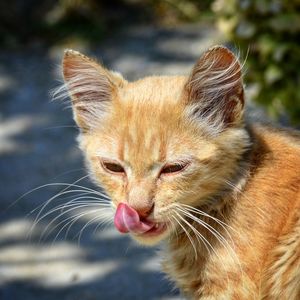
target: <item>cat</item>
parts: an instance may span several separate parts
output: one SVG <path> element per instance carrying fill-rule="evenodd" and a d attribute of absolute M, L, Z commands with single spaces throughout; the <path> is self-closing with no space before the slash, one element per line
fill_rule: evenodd
<path fill-rule="evenodd" d="M 198 299 L 300 299 L 300 135 L 297 131 L 280 129 L 245 121 L 244 112 L 245 103 L 241 64 L 233 52 L 222 46 L 214 46 L 206 51 L 195 64 L 189 76 L 151 76 L 132 82 L 126 81 L 119 73 L 107 70 L 102 65 L 78 52 L 66 49 L 63 57 L 62 68 L 66 91 L 71 98 L 74 118 L 80 129 L 79 144 L 86 158 L 86 163 L 92 179 L 105 190 L 115 211 L 114 224 L 121 233 L 128 233 L 139 243 L 150 246 L 163 242 L 163 269 L 187 298 Z"/>

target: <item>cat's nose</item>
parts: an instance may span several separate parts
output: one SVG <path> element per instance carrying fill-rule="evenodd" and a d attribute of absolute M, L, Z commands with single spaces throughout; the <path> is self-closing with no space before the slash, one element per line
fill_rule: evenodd
<path fill-rule="evenodd" d="M 135 204 L 131 204 L 131 206 L 138 214 L 140 218 L 147 218 L 152 212 L 154 208 L 154 203 L 146 203 L 148 204 L 140 203 L 133 203 Z"/>

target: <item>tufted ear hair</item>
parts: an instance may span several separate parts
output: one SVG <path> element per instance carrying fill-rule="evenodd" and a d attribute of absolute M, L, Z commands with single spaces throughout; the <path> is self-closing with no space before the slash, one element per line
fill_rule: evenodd
<path fill-rule="evenodd" d="M 228 127 L 240 124 L 242 120 L 244 104 L 244 94 L 241 67 L 239 61 L 231 51 L 224 47 L 220 46 L 215 46 L 204 53 L 196 63 L 189 77 L 185 87 L 187 105 L 190 112 L 190 117 L 195 118 L 204 122 L 218 131 L 221 131 Z"/>
<path fill-rule="evenodd" d="M 59 95 L 64 97 L 63 93 L 66 92 L 71 98 L 74 118 L 78 126 L 84 131 L 90 129 L 98 124 L 104 114 L 108 112 L 111 102 L 119 87 L 122 87 L 125 81 L 120 74 L 109 71 L 102 66 L 91 59 L 76 51 L 70 50 L 66 50 L 62 61 L 63 73 L 65 84 L 65 91 L 59 91 L 63 94 Z"/>

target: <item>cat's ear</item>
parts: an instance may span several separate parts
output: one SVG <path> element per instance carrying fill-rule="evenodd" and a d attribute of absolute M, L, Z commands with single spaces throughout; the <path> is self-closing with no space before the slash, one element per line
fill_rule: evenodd
<path fill-rule="evenodd" d="M 205 121 L 221 130 L 227 127 L 233 126 L 241 123 L 244 105 L 244 95 L 242 77 L 241 66 L 238 60 L 232 52 L 226 48 L 221 46 L 215 46 L 204 53 L 196 63 L 191 73 L 185 86 L 187 105 L 191 108 L 190 112 L 194 117 Z"/>
<path fill-rule="evenodd" d="M 119 73 L 109 71 L 102 66 L 91 59 L 76 51 L 70 50 L 66 50 L 64 54 L 62 65 L 63 67 L 63 75 L 67 91 L 71 98 L 74 116 L 74 118 L 77 124 L 81 129 L 86 130 L 94 126 L 109 109 L 112 100 L 118 89 L 123 86 L 126 82 Z"/>

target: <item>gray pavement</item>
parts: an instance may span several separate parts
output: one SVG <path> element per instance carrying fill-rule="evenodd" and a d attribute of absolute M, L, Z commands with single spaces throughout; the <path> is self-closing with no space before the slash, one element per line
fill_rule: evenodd
<path fill-rule="evenodd" d="M 78 220 L 72 227 L 68 235 L 63 231 L 58 235 L 62 225 L 55 227 L 56 223 L 50 222 L 59 214 L 50 214 L 37 224 L 33 226 L 40 205 L 61 190 L 61 186 L 47 186 L 28 194 L 15 203 L 20 196 L 34 188 L 46 184 L 57 182 L 71 183 L 85 175 L 81 154 L 75 143 L 77 131 L 72 120 L 71 111 L 62 103 L 50 101 L 49 91 L 57 85 L 58 74 L 57 69 L 64 47 L 57 46 L 46 49 L 35 46 L 17 51 L 0 50 L 0 300 L 43 300 L 144 299 L 181 299 L 178 292 L 159 270 L 159 256 L 156 249 L 149 249 L 137 246 L 125 235 L 120 235 L 111 225 L 95 230 L 97 223 L 92 223 L 83 232 L 79 242 L 77 234 L 90 219 L 86 217 Z M 209 26 L 191 25 L 170 29 L 148 27 L 132 28 L 108 38 L 100 45 L 89 48 L 77 43 L 73 48 L 101 59 L 105 65 L 124 74 L 127 79 L 132 80 L 146 75 L 159 74 L 186 74 L 204 49 L 219 42 L 220 38 L 216 30 Z M 48 212 L 54 206 L 67 200 L 61 198 L 45 208 L 44 213 Z M 88 180 L 82 180 L 80 184 L 95 188 Z M 50 223 L 46 235 L 42 233 Z"/>

